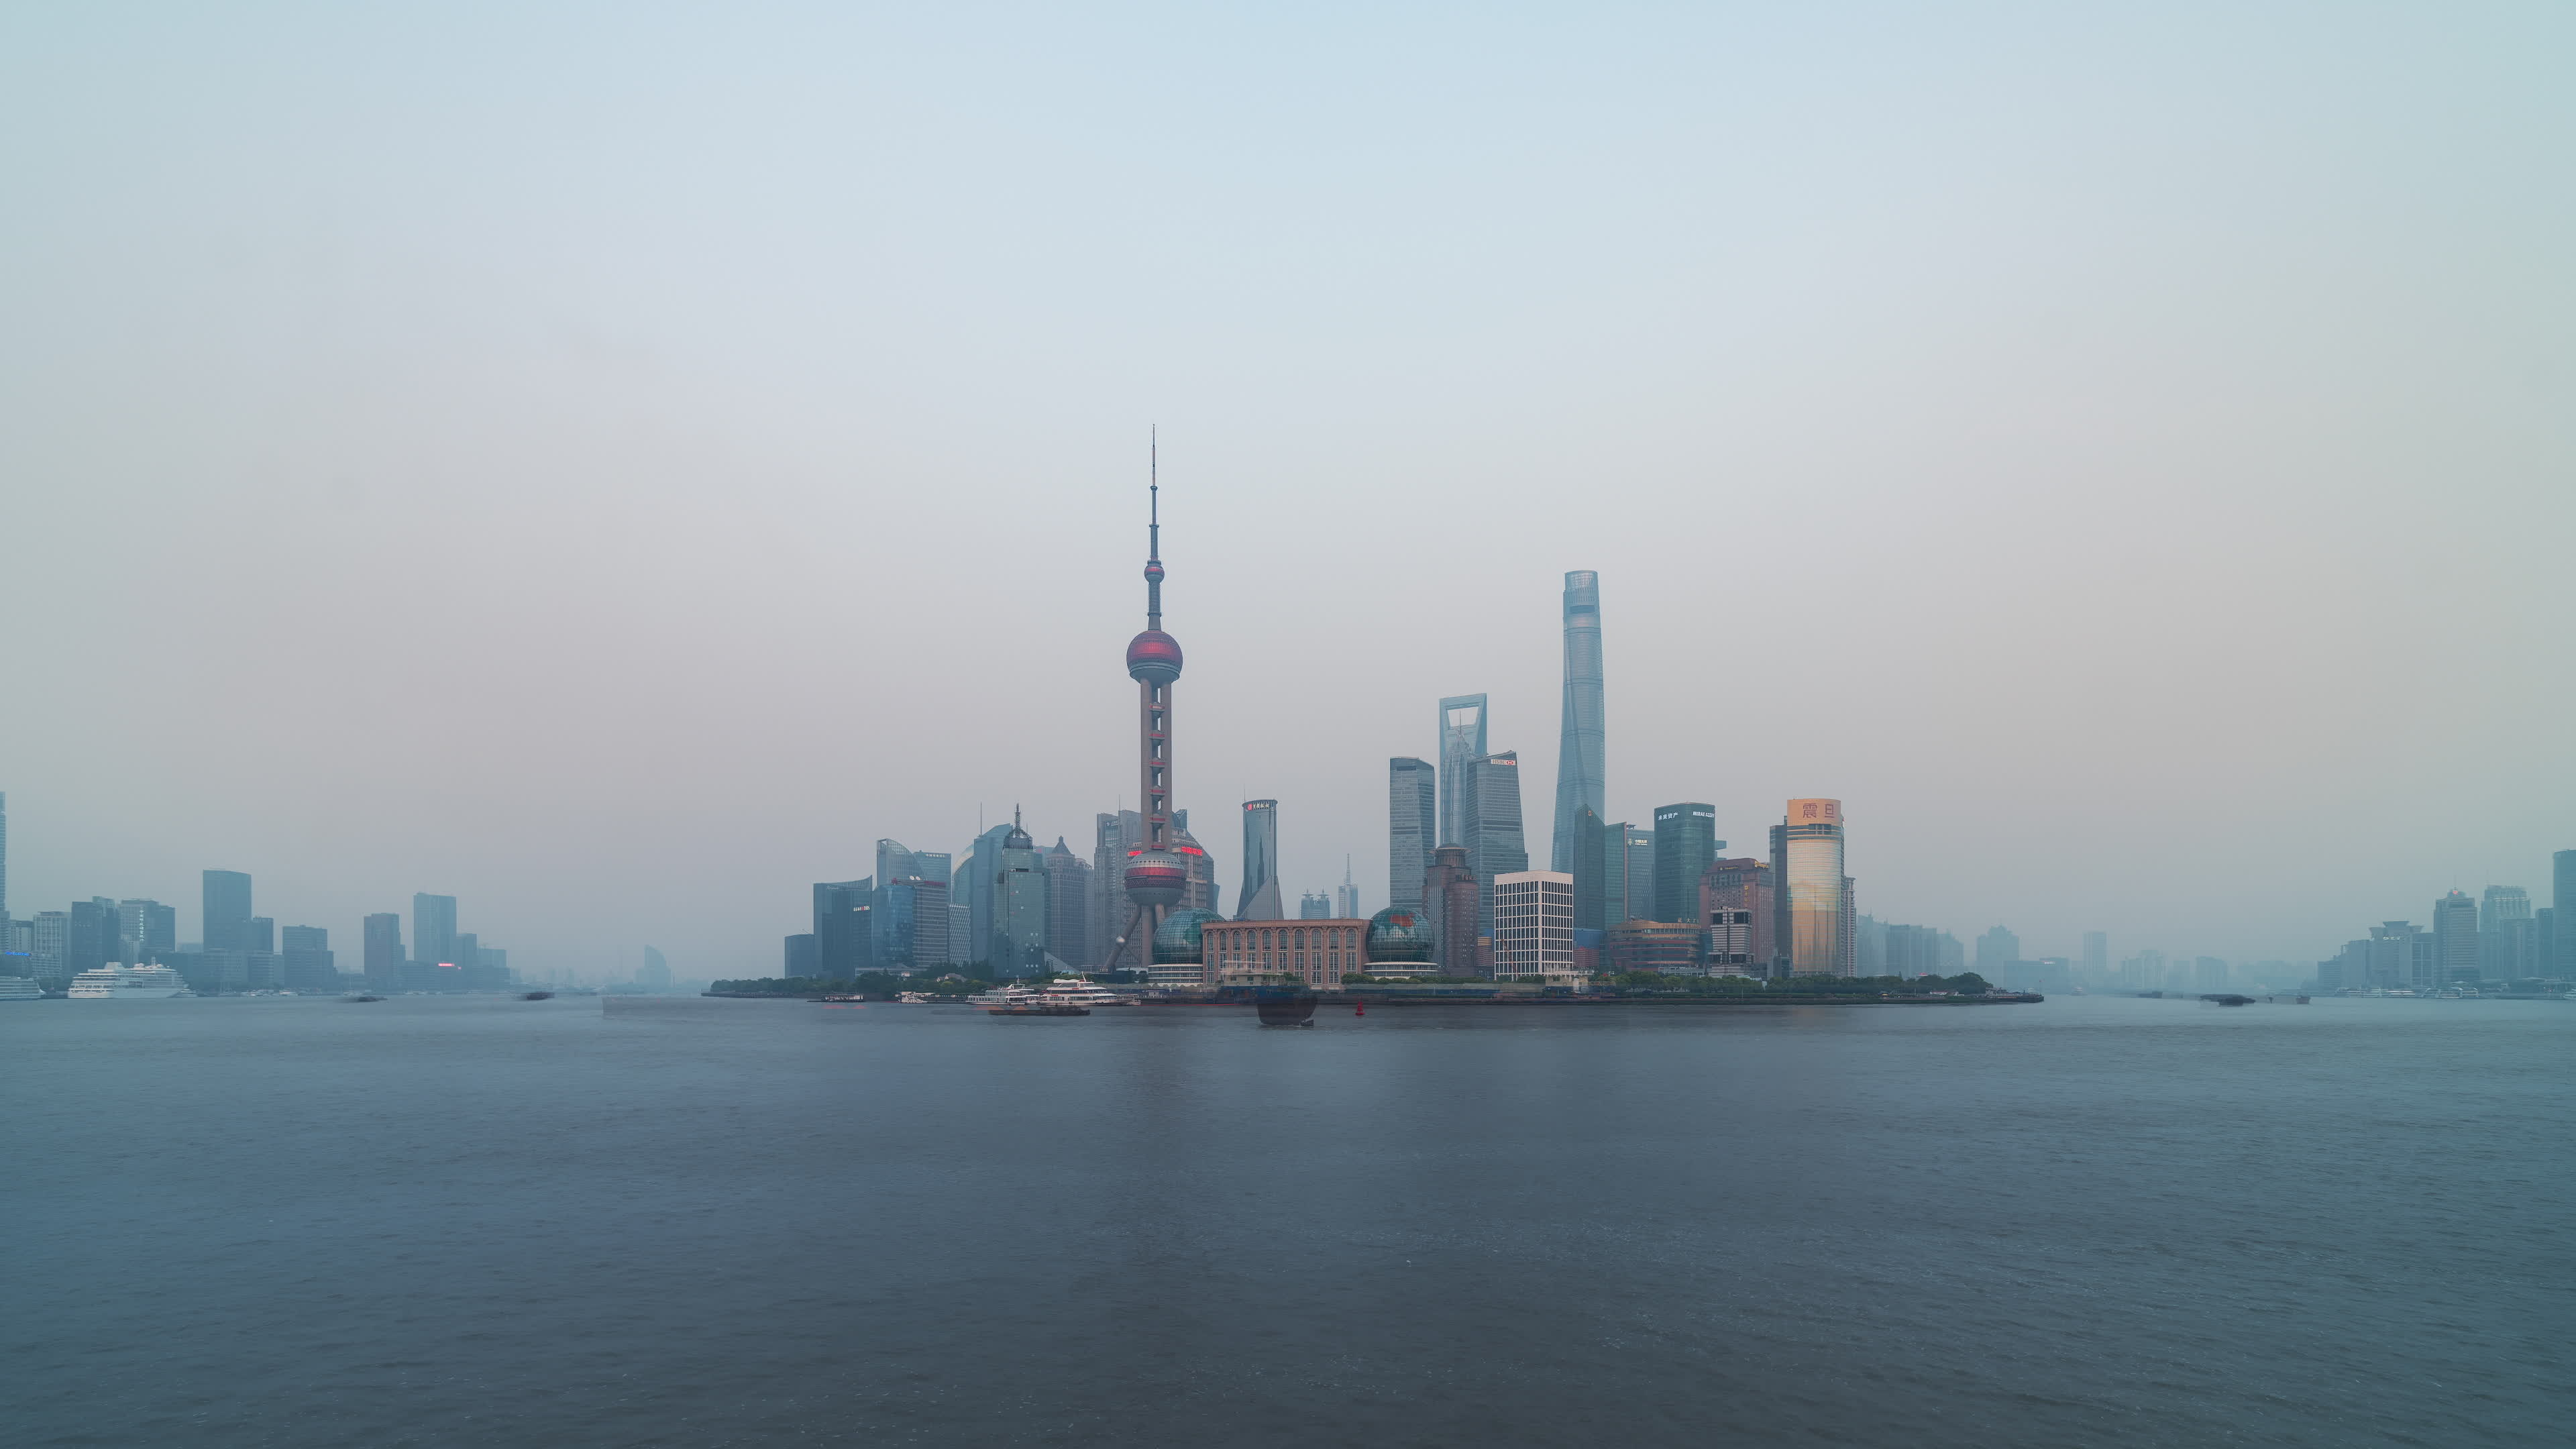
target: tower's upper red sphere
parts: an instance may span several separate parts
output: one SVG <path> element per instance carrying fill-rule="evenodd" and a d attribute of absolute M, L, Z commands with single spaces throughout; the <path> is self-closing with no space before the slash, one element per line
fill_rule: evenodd
<path fill-rule="evenodd" d="M 1177 679 L 1182 671 L 1183 655 L 1177 640 L 1160 630 L 1148 629 L 1134 637 L 1127 649 L 1127 667 L 1131 677 L 1144 681 L 1168 685 Z"/>

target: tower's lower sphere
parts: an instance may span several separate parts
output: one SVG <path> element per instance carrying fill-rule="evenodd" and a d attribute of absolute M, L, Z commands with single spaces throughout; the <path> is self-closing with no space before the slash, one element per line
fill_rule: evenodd
<path fill-rule="evenodd" d="M 1122 880 L 1129 899 L 1139 905 L 1151 907 L 1176 905 L 1188 891 L 1189 879 L 1187 867 L 1175 856 L 1165 851 L 1139 851 L 1131 854 Z"/>

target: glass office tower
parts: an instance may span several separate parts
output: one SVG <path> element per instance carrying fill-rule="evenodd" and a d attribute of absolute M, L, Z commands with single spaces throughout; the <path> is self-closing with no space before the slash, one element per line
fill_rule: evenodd
<path fill-rule="evenodd" d="M 1283 899 L 1277 877 L 1277 801 L 1273 799 L 1243 801 L 1244 875 L 1238 898 L 1238 920 L 1276 920 L 1285 918 Z"/>
<path fill-rule="evenodd" d="M 2576 850 L 2556 851 L 2552 857 L 2552 908 L 2556 932 L 2556 951 L 2555 974 L 2560 979 L 2576 979 Z"/>
<path fill-rule="evenodd" d="M 2478 982 L 2481 968 L 2478 911 L 2478 902 L 2455 890 L 2435 902 L 2433 909 L 2433 931 L 2436 938 L 2435 954 L 2437 979 L 2444 985 L 2460 982 Z"/>
<path fill-rule="evenodd" d="M 1465 793 L 1468 798 L 1465 844 L 1468 851 L 1468 862 L 1479 888 L 1478 934 L 1490 937 L 1492 926 L 1493 884 L 1497 876 L 1529 869 L 1524 833 L 1521 795 L 1516 752 L 1506 751 L 1470 762 Z"/>
<path fill-rule="evenodd" d="M 1618 911 L 1610 924 L 1629 919 L 1651 920 L 1655 909 L 1654 834 L 1650 828 L 1623 823 L 1614 827 L 1623 837 L 1625 896 L 1624 910 Z M 1605 901 L 1605 915 L 1613 914 Z"/>
<path fill-rule="evenodd" d="M 1434 845 L 1467 844 L 1471 771 L 1476 761 L 1488 756 L 1487 695 L 1445 697 L 1438 702 L 1440 712 L 1438 777 L 1439 837 Z"/>
<path fill-rule="evenodd" d="M 1436 769 L 1428 762 L 1414 757 L 1393 757 L 1389 769 L 1389 902 L 1397 908 L 1417 910 L 1423 907 L 1425 874 L 1437 844 Z"/>
<path fill-rule="evenodd" d="M 1698 894 L 1700 874 L 1715 860 L 1722 845 L 1714 836 L 1714 806 L 1705 803 L 1685 802 L 1656 807 L 1653 817 L 1653 920 L 1668 922 L 1693 922 L 1699 917 Z"/>
<path fill-rule="evenodd" d="M 208 951 L 246 949 L 244 941 L 253 912 L 252 879 L 247 873 L 222 870 L 204 870 L 202 876 L 201 945 Z"/>
<path fill-rule="evenodd" d="M 1849 885 L 1844 866 L 1845 838 L 1839 800 L 1799 799 L 1789 801 L 1782 836 L 1783 871 L 1779 882 L 1788 920 L 1788 955 L 1792 974 L 1850 976 L 1856 969 L 1847 904 Z"/>

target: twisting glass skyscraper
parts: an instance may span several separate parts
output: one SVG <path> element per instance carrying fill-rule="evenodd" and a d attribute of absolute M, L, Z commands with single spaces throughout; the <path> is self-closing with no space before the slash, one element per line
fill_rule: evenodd
<path fill-rule="evenodd" d="M 1563 692 L 1550 870 L 1574 873 L 1579 845 L 1578 815 L 1588 807 L 1597 821 L 1605 810 L 1603 663 L 1597 572 L 1578 570 L 1565 573 L 1563 601 Z"/>

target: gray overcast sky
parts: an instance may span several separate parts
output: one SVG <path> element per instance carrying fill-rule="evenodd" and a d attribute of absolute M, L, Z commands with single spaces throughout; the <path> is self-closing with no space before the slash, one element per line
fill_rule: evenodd
<path fill-rule="evenodd" d="M 1385 758 L 1429 752 L 1439 694 L 1490 691 L 1496 747 L 1520 750 L 1542 860 L 1554 774 L 1561 571 L 1603 573 L 1612 813 L 1701 798 L 1751 848 L 1790 794 L 1844 798 L 1863 910 L 1970 934 L 2002 920 L 2038 954 L 2107 928 L 2115 948 L 2309 959 L 2453 886 L 2546 885 L 2546 852 L 2576 846 L 2576 266 L 2576 9 L 2563 5 L 1082 6 L 19 5 L 0 12 L 0 783 L 11 805 L 10 908 L 21 917 L 91 893 L 173 899 L 192 938 L 200 867 L 253 871 L 263 914 L 328 926 L 353 966 L 358 916 L 440 890 L 520 965 L 596 971 L 657 943 L 684 975 L 769 972 L 814 880 L 866 874 L 874 837 L 951 850 L 1020 801 L 1046 840 L 1132 799 L 1133 696 L 1119 652 L 1139 623 L 1145 429 L 1162 425 L 1171 627 L 1185 645 L 1176 780 L 1235 893 L 1234 802 L 1279 797 L 1288 894 L 1338 881 L 1347 851 L 1372 909 L 1385 901 Z"/>

